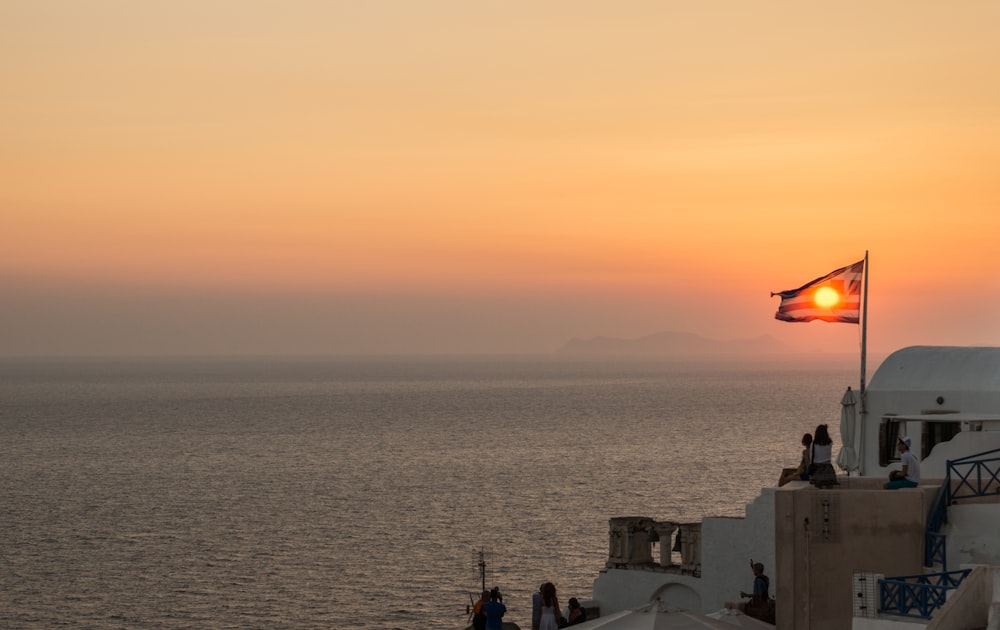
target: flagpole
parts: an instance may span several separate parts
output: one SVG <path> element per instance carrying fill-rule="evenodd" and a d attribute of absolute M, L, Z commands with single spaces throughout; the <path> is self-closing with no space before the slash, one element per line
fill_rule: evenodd
<path fill-rule="evenodd" d="M 861 413 L 864 414 L 866 409 L 865 403 L 866 383 L 866 357 L 867 335 L 867 310 L 868 298 L 869 254 L 867 249 L 865 254 L 864 275 L 864 279 L 862 317 L 861 343 L 860 387 L 860 405 Z"/>
<path fill-rule="evenodd" d="M 864 475 L 865 470 L 864 459 L 865 455 L 864 450 L 866 423 L 866 361 L 867 339 L 867 316 L 868 294 L 869 253 L 866 249 L 864 262 L 863 293 L 861 340 L 860 388 L 859 401 L 860 422 L 856 431 L 860 436 L 855 435 L 855 442 L 857 446 L 857 460 L 858 464 L 856 476 Z"/>

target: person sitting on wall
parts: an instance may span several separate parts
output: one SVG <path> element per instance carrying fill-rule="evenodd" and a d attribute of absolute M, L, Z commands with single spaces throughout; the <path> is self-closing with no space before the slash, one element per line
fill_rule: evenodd
<path fill-rule="evenodd" d="M 910 488 L 917 487 L 920 481 L 920 464 L 918 459 L 910 450 L 911 438 L 907 436 L 900 436 L 897 442 L 897 448 L 900 453 L 900 460 L 902 464 L 902 470 L 892 470 L 889 475 L 889 481 L 883 486 L 887 489 L 891 489 Z"/>
<path fill-rule="evenodd" d="M 832 462 L 832 447 L 833 443 L 826 424 L 820 424 L 816 429 L 813 435 L 810 457 L 811 461 L 808 472 L 810 483 L 819 488 L 829 488 L 839 484 Z"/>
<path fill-rule="evenodd" d="M 802 438 L 801 442 L 803 449 L 799 466 L 796 468 L 785 469 L 779 479 L 779 487 L 784 485 L 793 480 L 809 480 L 809 468 L 811 463 L 810 448 L 814 437 L 809 433 L 805 433 Z"/>
<path fill-rule="evenodd" d="M 750 601 L 746 603 L 743 612 L 749 616 L 759 619 L 768 623 L 774 623 L 775 613 L 774 602 L 769 596 L 769 579 L 764 573 L 764 565 L 760 563 L 754 563 L 751 558 L 750 565 L 754 575 L 753 593 L 740 592 L 742 598 L 750 597 Z"/>

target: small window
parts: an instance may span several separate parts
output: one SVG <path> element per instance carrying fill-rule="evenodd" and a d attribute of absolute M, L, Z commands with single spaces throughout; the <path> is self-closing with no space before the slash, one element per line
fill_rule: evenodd
<path fill-rule="evenodd" d="M 950 440 L 961 431 L 961 422 L 924 422 L 922 430 L 921 451 L 920 459 L 922 460 L 929 456 L 935 445 L 941 443 L 946 442 Z"/>
<path fill-rule="evenodd" d="M 902 422 L 891 417 L 883 417 L 881 421 L 879 437 L 879 464 L 884 467 L 899 461 L 899 454 L 896 446 L 898 438 L 901 434 Z"/>

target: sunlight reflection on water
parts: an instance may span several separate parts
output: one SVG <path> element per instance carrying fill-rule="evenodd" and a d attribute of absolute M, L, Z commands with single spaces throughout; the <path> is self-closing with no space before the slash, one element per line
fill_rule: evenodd
<path fill-rule="evenodd" d="M 468 593 L 478 588 L 476 550 L 487 550 L 491 585 L 502 587 L 511 620 L 527 626 L 531 594 L 541 581 L 554 581 L 562 597 L 586 597 L 607 556 L 607 519 L 625 514 L 692 522 L 706 515 L 740 516 L 761 485 L 773 485 L 782 466 L 797 463 L 799 438 L 821 421 L 829 422 L 836 442 L 840 393 L 854 379 L 850 369 L 639 363 L 508 361 L 97 363 L 2 365 L 4 410 L 0 420 L 0 496 L 6 515 L 0 523 L 5 597 L 0 627 L 43 628 L 62 624 L 104 627 L 458 628 L 464 625 Z"/>

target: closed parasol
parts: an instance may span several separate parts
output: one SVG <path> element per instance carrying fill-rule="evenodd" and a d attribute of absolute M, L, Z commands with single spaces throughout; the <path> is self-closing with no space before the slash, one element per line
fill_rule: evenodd
<path fill-rule="evenodd" d="M 841 419 L 840 428 L 842 447 L 837 458 L 837 465 L 847 473 L 858 471 L 860 462 L 856 445 L 861 432 L 859 424 L 860 416 L 857 412 L 857 398 L 854 391 L 849 386 L 842 399 Z"/>

